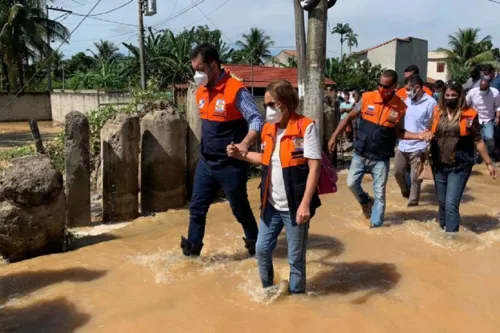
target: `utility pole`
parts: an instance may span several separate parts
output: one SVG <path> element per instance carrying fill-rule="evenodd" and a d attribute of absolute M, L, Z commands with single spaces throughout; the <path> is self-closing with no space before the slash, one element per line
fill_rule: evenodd
<path fill-rule="evenodd" d="M 139 45 L 140 63 L 141 83 L 141 87 L 142 89 L 146 89 L 146 71 L 145 65 L 144 42 L 144 33 L 145 35 L 144 26 L 143 16 L 144 14 L 144 0 L 138 0 L 138 6 L 139 28 Z"/>
<path fill-rule="evenodd" d="M 306 44 L 307 54 L 306 58 L 305 85 L 304 107 L 303 114 L 315 121 L 319 129 L 321 138 L 323 137 L 324 125 L 323 127 L 324 118 L 324 88 L 325 72 L 326 50 L 327 24 L 327 20 L 328 0 L 321 0 L 317 6 L 309 11 L 308 18 L 307 45 Z"/>
<path fill-rule="evenodd" d="M 49 60 L 47 64 L 47 86 L 48 92 L 52 92 L 52 64 L 51 53 L 51 49 L 50 44 L 51 46 L 50 33 L 48 29 L 47 30 L 46 34 L 47 42 L 48 46 L 49 44 Z M 46 5 L 46 11 L 47 19 L 49 19 L 49 7 L 50 6 Z"/>
<path fill-rule="evenodd" d="M 306 37 L 305 33 L 304 12 L 299 0 L 294 0 L 295 25 L 295 29 L 296 49 L 297 54 L 298 76 L 298 90 L 300 102 L 299 107 L 302 113 L 303 108 L 304 98 L 304 84 L 306 64 Z"/>

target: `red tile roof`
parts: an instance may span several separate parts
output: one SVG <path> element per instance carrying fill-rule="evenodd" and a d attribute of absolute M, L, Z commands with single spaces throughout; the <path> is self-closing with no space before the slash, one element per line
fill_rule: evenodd
<path fill-rule="evenodd" d="M 295 50 L 284 50 L 281 52 L 283 52 L 293 57 L 295 57 L 297 55 L 297 51 Z"/>
<path fill-rule="evenodd" d="M 256 88 L 265 88 L 271 81 L 279 79 L 284 79 L 289 81 L 293 87 L 298 88 L 298 72 L 297 68 L 263 67 L 265 66 L 253 66 L 253 86 Z M 230 71 L 232 76 L 245 83 L 247 87 L 252 87 L 252 80 L 251 65 L 223 65 L 224 68 Z M 324 85 L 334 85 L 335 82 L 325 77 Z"/>
<path fill-rule="evenodd" d="M 386 45 L 392 42 L 397 41 L 410 42 L 412 38 L 413 37 L 408 37 L 404 38 L 395 38 L 378 45 L 375 46 L 361 51 L 356 52 L 355 54 L 361 54 L 366 53 L 370 51 Z"/>

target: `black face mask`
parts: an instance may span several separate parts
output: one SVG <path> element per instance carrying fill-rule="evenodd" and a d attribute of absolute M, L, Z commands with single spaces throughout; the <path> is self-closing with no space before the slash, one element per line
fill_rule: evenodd
<path fill-rule="evenodd" d="M 458 105 L 458 98 L 450 98 L 452 99 L 445 98 L 445 104 L 448 108 L 453 109 L 455 109 Z"/>

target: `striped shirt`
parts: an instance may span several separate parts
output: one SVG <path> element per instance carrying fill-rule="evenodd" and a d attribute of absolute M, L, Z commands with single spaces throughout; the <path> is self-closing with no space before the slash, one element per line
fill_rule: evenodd
<path fill-rule="evenodd" d="M 236 106 L 243 116 L 246 121 L 248 122 L 250 131 L 255 131 L 260 133 L 262 129 L 264 122 L 260 112 L 251 93 L 245 88 L 241 88 L 238 92 L 236 98 Z M 223 68 L 219 77 L 216 83 L 223 78 L 226 72 Z"/>

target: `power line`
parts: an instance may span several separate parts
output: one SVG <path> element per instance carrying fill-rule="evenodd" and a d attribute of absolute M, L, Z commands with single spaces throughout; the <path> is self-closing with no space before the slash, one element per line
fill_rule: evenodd
<path fill-rule="evenodd" d="M 217 11 L 222 7 L 227 4 L 227 3 L 232 0 L 226 0 L 226 1 L 211 11 L 206 14 L 207 16 L 212 14 L 213 13 Z M 199 19 L 195 21 L 188 25 L 186 26 L 191 26 L 204 19 L 202 18 L 200 19 Z"/>
<path fill-rule="evenodd" d="M 10 105 L 24 90 L 29 84 L 39 73 L 52 58 L 59 50 L 66 41 L 63 41 L 55 51 L 50 53 L 49 57 L 47 57 L 42 65 L 34 74 L 24 85 L 7 103 L 0 111 L 0 114 L 6 110 Z M 86 19 L 94 10 L 99 4 L 102 0 L 98 0 L 95 5 L 91 8 L 87 15 L 83 17 L 79 24 L 71 31 L 68 37 L 68 39 L 72 36 L 75 31 L 81 26 Z"/>
<path fill-rule="evenodd" d="M 96 17 L 89 17 L 87 18 L 92 19 L 106 22 L 111 23 L 127 26 L 129 26 L 137 28 L 137 25 L 135 25 L 127 23 L 116 21 L 104 19 Z"/>
<path fill-rule="evenodd" d="M 175 14 L 168 17 L 167 18 L 152 25 L 153 28 L 157 28 L 162 25 L 169 21 L 174 19 L 182 15 L 190 10 L 194 8 L 198 5 L 206 1 L 204 0 L 200 0 L 194 4 L 188 6 L 176 13 Z"/>
<path fill-rule="evenodd" d="M 191 0 L 193 4 L 202 15 L 218 30 L 221 32 L 222 36 L 228 40 L 230 42 L 232 42 L 232 40 L 231 40 L 226 36 L 225 35 L 222 31 L 222 30 L 218 28 L 215 24 L 194 2 L 194 0 Z"/>
<path fill-rule="evenodd" d="M 131 0 L 113 9 L 109 10 L 105 12 L 90 15 L 89 18 L 94 18 L 94 17 L 103 15 L 108 14 L 115 11 L 120 9 L 126 6 L 134 1 L 135 0 Z M 79 16 L 85 16 L 84 14 L 74 13 L 73 13 L 74 15 Z"/>

